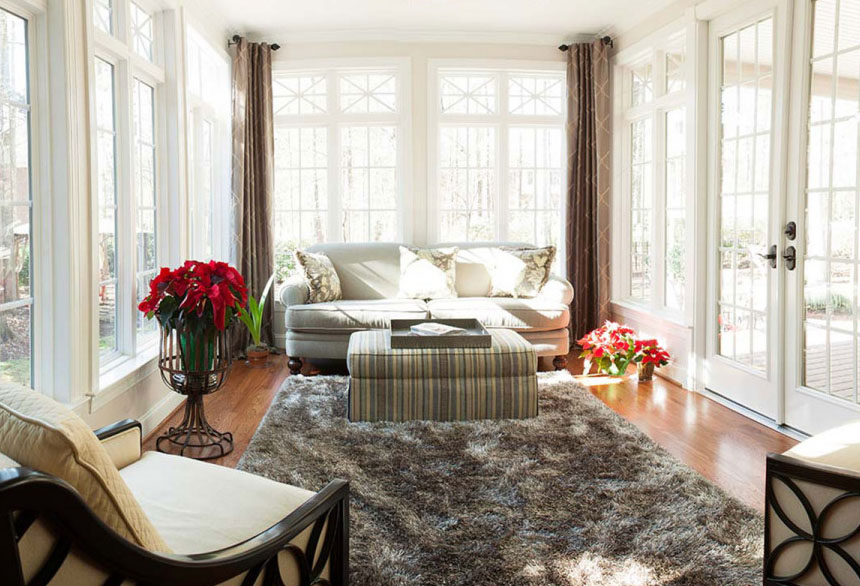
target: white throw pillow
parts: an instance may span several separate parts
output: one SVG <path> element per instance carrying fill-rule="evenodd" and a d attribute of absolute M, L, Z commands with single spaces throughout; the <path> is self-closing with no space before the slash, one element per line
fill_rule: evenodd
<path fill-rule="evenodd" d="M 400 246 L 400 297 L 418 299 L 440 299 L 457 297 L 455 286 L 457 247 L 447 248 L 427 249 L 409 248 Z"/>
<path fill-rule="evenodd" d="M 549 278 L 556 253 L 554 245 L 540 248 L 510 248 L 504 247 L 499 250 L 494 265 L 490 269 L 492 285 L 490 297 L 501 297 L 530 298 L 537 296 Z"/>
<path fill-rule="evenodd" d="M 340 280 L 334 267 L 329 257 L 323 253 L 313 253 L 296 250 L 295 255 L 297 262 L 303 270 L 309 286 L 309 303 L 320 303 L 342 299 L 342 292 Z"/>

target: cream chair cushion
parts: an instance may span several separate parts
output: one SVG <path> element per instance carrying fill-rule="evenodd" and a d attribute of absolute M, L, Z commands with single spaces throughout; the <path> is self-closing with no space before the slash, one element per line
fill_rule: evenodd
<path fill-rule="evenodd" d="M 139 501 L 143 509 L 174 552 L 182 554 L 194 554 L 210 552 L 241 543 L 271 527 L 312 497 L 315 493 L 230 468 L 157 452 L 146 452 L 138 461 L 122 469 L 120 474 Z M 286 584 L 298 584 L 298 567 L 290 554 L 280 554 L 279 563 Z M 307 545 L 312 525 L 291 541 L 303 550 Z M 319 552 L 323 539 L 322 535 L 318 547 Z"/>
<path fill-rule="evenodd" d="M 0 451 L 22 465 L 63 479 L 75 488 L 86 503 L 101 520 L 124 538 L 151 551 L 169 552 L 169 548 L 147 517 L 122 479 L 106 451 L 83 420 L 60 404 L 31 389 L 10 383 L 0 383 Z"/>
<path fill-rule="evenodd" d="M 848 469 L 860 473 L 860 421 L 827 430 L 798 444 L 783 454 L 785 455 L 809 462 Z"/>

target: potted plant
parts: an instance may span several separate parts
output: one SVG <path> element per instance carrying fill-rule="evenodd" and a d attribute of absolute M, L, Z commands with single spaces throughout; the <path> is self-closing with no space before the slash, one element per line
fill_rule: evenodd
<path fill-rule="evenodd" d="M 653 377 L 654 370 L 656 366 L 666 366 L 669 362 L 670 356 L 666 350 L 662 347 L 656 339 L 645 339 L 641 340 L 636 340 L 635 345 L 636 355 L 634 360 L 637 364 L 638 381 L 650 381 Z"/>
<path fill-rule="evenodd" d="M 604 325 L 592 331 L 578 341 L 583 350 L 580 357 L 584 359 L 584 374 L 588 374 L 593 364 L 599 373 L 622 377 L 630 364 L 636 364 L 640 382 L 651 380 L 655 366 L 663 366 L 669 363 L 670 356 L 656 339 L 641 339 L 634 329 L 608 320 Z"/>
<path fill-rule="evenodd" d="M 157 276 L 151 280 L 149 293 L 137 307 L 148 319 L 157 318 L 161 327 L 167 330 L 180 329 L 180 355 L 186 371 L 205 371 L 209 369 L 214 358 L 215 335 L 227 329 L 239 308 L 247 301 L 247 291 L 243 277 L 237 270 L 226 263 L 213 261 L 207 263 L 190 260 L 174 270 L 163 266 Z"/>
<path fill-rule="evenodd" d="M 252 344 L 246 349 L 247 365 L 259 368 L 265 367 L 268 362 L 269 348 L 261 342 L 261 333 L 265 304 L 276 274 L 273 274 L 268 281 L 261 296 L 259 302 L 252 296 L 248 297 L 247 307 L 240 306 L 238 310 L 238 317 L 247 328 L 252 338 Z"/>

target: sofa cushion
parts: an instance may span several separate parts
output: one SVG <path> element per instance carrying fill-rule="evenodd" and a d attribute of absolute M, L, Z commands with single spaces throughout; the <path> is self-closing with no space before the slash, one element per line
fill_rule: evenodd
<path fill-rule="evenodd" d="M 458 296 L 455 289 L 457 248 L 409 248 L 400 246 L 400 281 L 399 296 L 403 298 L 426 299 L 452 298 Z"/>
<path fill-rule="evenodd" d="M 380 300 L 342 300 L 325 303 L 289 306 L 286 313 L 286 325 L 288 329 L 300 331 L 333 331 L 350 332 L 371 329 L 385 329 L 389 327 L 391 319 L 423 319 L 428 317 L 427 303 L 422 300 L 402 299 L 384 299 Z"/>
<path fill-rule="evenodd" d="M 540 298 L 497 298 L 473 297 L 430 301 L 428 305 L 431 318 L 475 318 L 487 327 L 507 328 L 517 331 L 546 331 L 567 328 L 570 318 L 568 305 Z"/>
<path fill-rule="evenodd" d="M 296 261 L 303 270 L 308 283 L 310 304 L 336 300 L 342 298 L 341 282 L 330 259 L 323 253 L 314 253 L 296 250 L 295 255 Z"/>
<path fill-rule="evenodd" d="M 103 446 L 83 420 L 64 406 L 34 390 L 10 383 L 2 383 L 0 387 L 0 452 L 23 466 L 61 478 L 75 488 L 92 511 L 108 526 L 124 538 L 148 550 L 168 552 L 169 548 L 127 487 Z"/>

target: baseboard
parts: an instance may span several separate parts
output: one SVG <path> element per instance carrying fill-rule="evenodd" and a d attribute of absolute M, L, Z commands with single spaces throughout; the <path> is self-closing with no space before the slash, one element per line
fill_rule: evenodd
<path fill-rule="evenodd" d="M 139 420 L 142 425 L 142 432 L 144 439 L 162 424 L 184 400 L 184 396 L 178 394 L 170 391 L 166 396 L 147 411 Z"/>

